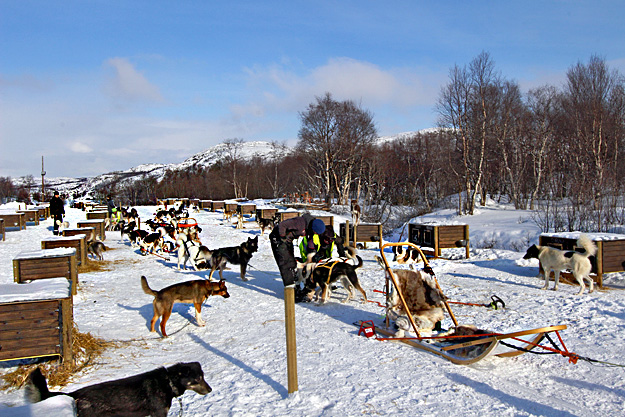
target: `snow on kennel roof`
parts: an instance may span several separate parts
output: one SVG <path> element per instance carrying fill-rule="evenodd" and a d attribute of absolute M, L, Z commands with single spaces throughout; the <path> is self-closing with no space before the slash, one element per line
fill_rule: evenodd
<path fill-rule="evenodd" d="M 17 254 L 13 259 L 30 259 L 61 256 L 76 255 L 76 249 L 72 248 L 54 248 L 52 249 L 44 249 L 40 250 L 24 251 Z"/>
<path fill-rule="evenodd" d="M 546 233 L 541 233 L 541 236 L 556 237 L 560 238 L 573 239 L 577 239 L 583 234 L 587 235 L 591 240 L 596 241 L 625 240 L 625 234 L 607 233 L 588 233 L 575 231 L 573 232 L 568 232 Z"/>
<path fill-rule="evenodd" d="M 52 278 L 35 280 L 29 283 L 16 283 L 0 284 L 0 303 L 42 300 L 65 298 L 71 296 L 70 287 L 70 281 L 63 276 L 58 278 Z"/>

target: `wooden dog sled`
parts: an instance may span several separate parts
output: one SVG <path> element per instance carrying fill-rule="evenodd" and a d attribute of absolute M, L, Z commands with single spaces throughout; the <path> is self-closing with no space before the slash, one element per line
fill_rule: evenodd
<path fill-rule="evenodd" d="M 456 364 L 469 364 L 474 363 L 492 354 L 501 357 L 514 357 L 538 348 L 569 357 L 569 361 L 575 363 L 578 356 L 567 350 L 558 331 L 566 329 L 567 325 L 556 325 L 527 330 L 504 333 L 495 333 L 480 331 L 475 334 L 464 334 L 456 335 L 451 333 L 441 336 L 423 337 L 421 336 L 395 276 L 384 254 L 384 248 L 391 246 L 398 246 L 409 245 L 416 249 L 424 262 L 424 270 L 432 275 L 438 289 L 442 291 L 434 274 L 424 254 L 418 246 L 409 242 L 389 242 L 380 247 L 381 258 L 384 263 L 387 279 L 386 283 L 387 309 L 390 305 L 389 295 L 391 282 L 403 306 L 415 337 L 394 337 L 394 333 L 390 330 L 388 314 L 385 322 L 380 326 L 375 326 L 371 320 L 357 323 L 361 330 L 359 334 L 365 330 L 368 336 L 374 334 L 378 340 L 388 340 L 404 343 L 440 356 Z M 447 301 L 443 302 L 457 330 L 459 325 Z M 560 350 L 548 333 L 555 333 L 562 347 Z M 551 342 L 552 347 L 539 345 L 543 338 L 547 338 Z M 492 352 L 501 344 L 507 351 L 496 353 Z"/>

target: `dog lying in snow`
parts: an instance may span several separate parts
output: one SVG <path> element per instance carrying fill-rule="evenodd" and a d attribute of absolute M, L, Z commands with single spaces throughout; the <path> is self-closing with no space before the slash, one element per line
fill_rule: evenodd
<path fill-rule="evenodd" d="M 172 399 L 181 396 L 187 389 L 192 390 L 201 395 L 205 395 L 213 391 L 205 380 L 203 371 L 199 362 L 179 363 L 166 368 L 162 367 L 143 373 L 120 379 L 94 384 L 66 394 L 74 398 L 78 416 L 101 417 L 124 416 L 141 416 L 166 417 L 171 406 Z M 29 402 L 38 402 L 53 396 L 65 394 L 60 392 L 49 392 L 46 379 L 38 367 L 29 374 L 26 383 L 26 396 Z"/>

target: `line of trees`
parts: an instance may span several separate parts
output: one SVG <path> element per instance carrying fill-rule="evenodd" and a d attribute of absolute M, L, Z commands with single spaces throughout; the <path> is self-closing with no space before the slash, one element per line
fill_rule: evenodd
<path fill-rule="evenodd" d="M 300 115 L 299 140 L 294 150 L 274 142 L 271 157 L 245 159 L 240 156 L 241 139 L 227 139 L 218 163 L 210 167 L 192 167 L 186 170 L 167 172 L 160 181 L 148 176 L 131 182 L 112 181 L 100 189 L 102 193 L 115 195 L 128 204 L 154 203 L 157 199 L 181 196 L 204 199 L 222 199 L 243 197 L 274 198 L 305 193 L 346 206 L 353 199 L 360 201 L 366 220 L 384 222 L 388 207 L 398 205 L 412 208 L 411 215 L 427 212 L 452 199 L 459 214 L 470 214 L 489 197 L 512 203 L 515 208 L 534 210 L 535 220 L 544 231 L 580 230 L 585 231 L 609 231 L 612 226 L 625 224 L 624 186 L 625 164 L 621 163 L 625 155 L 625 81 L 621 74 L 609 68 L 604 59 L 593 55 L 587 63 L 578 62 L 567 71 L 565 84 L 561 86 L 546 85 L 523 93 L 518 83 L 503 76 L 488 53 L 483 52 L 466 65 L 450 68 L 448 83 L 442 87 L 436 105 L 439 129 L 379 144 L 373 114 L 355 101 L 336 101 L 329 92 L 317 98 Z"/>

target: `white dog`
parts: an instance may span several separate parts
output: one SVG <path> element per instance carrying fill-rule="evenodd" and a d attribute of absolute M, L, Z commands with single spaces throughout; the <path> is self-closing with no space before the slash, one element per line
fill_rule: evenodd
<path fill-rule="evenodd" d="M 188 260 L 195 270 L 206 269 L 210 267 L 211 252 L 204 246 L 202 246 L 197 234 L 180 232 L 176 241 L 178 248 L 178 257 L 177 266 L 179 271 L 182 263 L 182 268 L 186 270 L 186 264 Z"/>
<path fill-rule="evenodd" d="M 544 278 L 544 285 L 541 289 L 547 289 L 549 285 L 549 277 L 553 269 L 554 273 L 554 278 L 555 282 L 554 291 L 558 289 L 559 278 L 561 270 L 570 270 L 580 287 L 580 289 L 577 295 L 581 295 L 585 288 L 584 280 L 589 281 L 589 293 L 593 293 L 593 280 L 589 277 L 592 267 L 589 257 L 596 254 L 597 248 L 593 241 L 585 235 L 582 235 L 578 238 L 577 245 L 585 250 L 584 253 L 573 251 L 565 251 L 547 246 L 542 246 L 532 245 L 527 251 L 522 259 L 538 258 L 543 271 L 541 274 Z"/>

